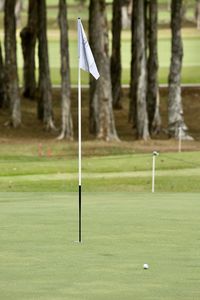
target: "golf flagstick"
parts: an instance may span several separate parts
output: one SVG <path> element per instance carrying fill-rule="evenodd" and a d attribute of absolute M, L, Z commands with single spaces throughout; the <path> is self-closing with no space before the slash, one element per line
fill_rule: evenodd
<path fill-rule="evenodd" d="M 81 151 L 81 100 L 81 69 L 85 71 L 90 73 L 97 80 L 100 76 L 100 75 L 96 66 L 96 64 L 85 33 L 80 19 L 79 17 L 77 22 L 78 36 L 78 65 L 79 63 L 78 70 L 78 171 L 79 199 L 79 235 L 78 242 L 81 243 L 82 241 L 82 189 L 81 191 L 82 185 L 82 177 L 81 164 L 82 160 Z"/>
<path fill-rule="evenodd" d="M 81 127 L 81 76 L 80 61 L 80 57 L 79 59 L 78 78 L 78 175 L 79 193 L 79 236 L 78 240 L 80 244 L 82 240 L 82 199 L 81 182 L 82 177 L 81 158 L 81 134 L 82 136 Z"/>

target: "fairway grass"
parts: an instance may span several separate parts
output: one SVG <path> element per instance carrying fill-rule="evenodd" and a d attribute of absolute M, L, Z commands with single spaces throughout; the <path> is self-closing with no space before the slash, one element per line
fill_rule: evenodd
<path fill-rule="evenodd" d="M 184 53 L 183 60 L 182 83 L 200 83 L 200 66 L 198 49 L 200 48 L 200 35 L 198 30 L 194 28 L 187 28 L 183 30 L 183 39 Z M 158 41 L 159 74 L 159 83 L 168 83 L 169 68 L 171 57 L 171 33 L 169 29 L 159 30 Z M 60 85 L 61 81 L 60 74 L 60 35 L 58 30 L 52 29 L 48 31 L 49 58 L 52 83 L 55 85 Z M 122 45 L 121 43 L 122 50 L 122 84 L 129 84 L 130 80 L 131 45 L 131 31 L 122 31 Z M 78 67 L 77 48 L 77 32 L 74 30 L 69 30 L 69 37 L 70 75 L 72 85 L 73 84 L 77 84 L 78 72 L 77 65 Z M 17 50 L 18 66 L 20 82 L 22 85 L 23 79 L 23 58 L 21 48 L 21 41 L 19 37 L 19 33 L 18 31 L 17 46 Z M 82 75 L 82 84 L 88 84 L 89 78 L 87 73 L 83 72 Z M 38 63 L 37 52 L 36 55 L 36 70 L 38 74 Z M 3 39 L 3 34 L 0 29 L 0 35 Z M 111 49 L 111 33 L 110 36 L 110 44 L 109 48 Z"/>
<path fill-rule="evenodd" d="M 56 157 L 40 157 L 34 156 L 28 155 L 21 155 L 11 156 L 2 154 L 0 158 L 0 192 L 76 192 L 78 184 L 78 166 L 76 158 Z M 82 175 L 83 192 L 122 192 L 126 191 L 135 192 L 151 192 L 152 176 L 152 153 L 142 154 L 113 155 L 98 157 L 83 157 L 82 164 L 83 177 Z M 198 151 L 194 152 L 170 153 L 160 153 L 156 160 L 156 171 L 155 190 L 158 192 L 200 192 L 200 156 Z"/>
<path fill-rule="evenodd" d="M 52 156 L 38 156 L 36 144 L 17 145 L 10 150 L 10 144 L 1 146 L 0 153 L 0 299 L 5 300 L 74 300 L 147 300 L 177 300 L 200 299 L 199 279 L 200 275 L 199 251 L 200 247 L 199 233 L 200 229 L 199 217 L 200 213 L 200 158 L 199 151 L 176 153 L 161 152 L 156 159 L 156 170 L 155 193 L 151 194 L 152 151 L 145 153 L 132 153 L 123 153 L 121 148 L 110 148 L 102 150 L 102 156 L 95 156 L 97 149 L 91 155 L 87 143 L 83 145 L 83 158 L 82 162 L 83 178 L 82 182 L 83 196 L 83 243 L 78 244 L 78 196 L 77 189 L 78 185 L 76 145 L 52 145 Z M 142 269 L 144 262 L 149 264 L 149 270 Z"/>
<path fill-rule="evenodd" d="M 193 193 L 159 193 L 155 194 L 147 193 L 83 193 L 83 244 L 74 243 L 77 239 L 77 194 L 73 193 L 0 193 L 0 299 L 6 300 L 15 299 L 24 300 L 39 299 L 43 300 L 70 299 L 80 300 L 84 299 L 121 300 L 131 299 L 143 300 L 147 299 L 158 300 L 176 300 L 200 299 L 199 281 L 200 275 L 199 251 L 200 245 L 199 233 L 200 229 L 199 217 L 200 213 L 200 195 Z M 149 270 L 143 270 L 143 263 L 149 263 Z"/>

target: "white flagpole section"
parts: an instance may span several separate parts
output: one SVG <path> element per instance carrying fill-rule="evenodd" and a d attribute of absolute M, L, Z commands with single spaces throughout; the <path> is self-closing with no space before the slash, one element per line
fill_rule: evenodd
<path fill-rule="evenodd" d="M 155 151 L 153 152 L 152 163 L 152 193 L 156 192 L 155 191 L 155 164 L 156 156 L 160 155 L 159 154 L 159 153 Z"/>
<path fill-rule="evenodd" d="M 152 161 L 152 193 L 154 193 L 155 187 L 155 157 L 153 154 Z"/>

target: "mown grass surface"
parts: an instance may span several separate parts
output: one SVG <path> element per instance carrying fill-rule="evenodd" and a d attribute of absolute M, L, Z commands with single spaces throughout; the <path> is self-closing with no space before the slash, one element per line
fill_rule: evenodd
<path fill-rule="evenodd" d="M 156 174 L 155 193 L 151 194 L 151 178 L 152 152 L 139 153 L 127 143 L 112 144 L 107 146 L 102 143 L 88 142 L 83 143 L 83 179 L 82 183 L 83 193 L 83 244 L 76 244 L 78 224 L 77 215 L 78 211 L 77 172 L 76 143 L 69 144 L 61 143 L 55 145 L 49 142 L 41 146 L 45 156 L 38 156 L 36 144 L 30 141 L 25 144 L 15 141 L 14 145 L 3 143 L 0 152 L 0 299 L 9 300 L 13 299 L 26 300 L 38 299 L 47 300 L 64 299 L 89 300 L 132 299 L 143 300 L 147 299 L 184 300 L 200 298 L 199 283 L 200 270 L 199 257 L 200 171 L 200 159 L 199 152 L 168 153 L 164 150 L 156 160 Z M 150 265 L 148 270 L 143 269 L 144 262 Z M 51 147 L 51 156 L 46 155 Z"/>
<path fill-rule="evenodd" d="M 182 81 L 184 83 L 199 83 L 200 77 L 200 65 L 198 53 L 198 49 L 200 48 L 200 40 L 198 32 L 195 28 L 184 32 L 183 31 L 184 51 Z M 159 34 L 158 46 L 159 56 L 159 79 L 160 83 L 167 83 L 168 79 L 169 69 L 171 54 L 171 43 L 169 31 L 165 30 L 161 30 Z M 60 84 L 60 66 L 59 31 L 49 31 L 49 55 L 50 61 L 52 82 L 55 84 Z M 130 80 L 131 43 L 131 36 L 129 32 L 124 32 L 122 38 L 122 82 L 125 84 L 129 84 Z M 78 63 L 77 52 L 77 38 L 76 34 L 73 30 L 69 35 L 70 43 L 69 42 L 70 58 L 70 65 L 71 81 L 73 84 L 77 84 L 78 73 L 77 67 Z M 18 60 L 20 78 L 22 83 L 22 70 L 23 62 L 20 44 L 18 46 Z M 84 84 L 88 83 L 88 74 L 82 71 L 82 83 Z M 111 44 L 110 47 L 111 50 Z"/>
<path fill-rule="evenodd" d="M 101 300 L 120 299 L 132 299 L 143 300 L 147 299 L 184 300 L 200 298 L 199 283 L 200 270 L 199 259 L 199 251 L 200 243 L 199 236 L 200 226 L 199 219 L 200 207 L 199 194 L 147 194 L 125 193 L 83 193 L 83 244 L 74 243 L 77 239 L 77 195 L 62 193 L 0 193 L 0 298 L 5 300 L 16 299 L 24 300 L 37 299 L 49 300 L 62 299 L 97 299 Z M 143 270 L 143 263 L 149 263 L 149 270 Z"/>
<path fill-rule="evenodd" d="M 191 28 L 183 28 L 184 55 L 183 62 L 182 83 L 200 83 L 200 67 L 198 54 L 198 50 L 200 45 L 199 32 L 195 27 Z M 51 77 L 53 84 L 60 84 L 60 62 L 59 37 L 60 37 L 57 20 L 58 8 L 48 8 L 48 30 L 49 56 L 51 72 Z M 87 32 L 88 15 L 88 11 L 87 7 L 81 8 L 76 6 L 72 1 L 68 11 L 69 19 L 69 39 L 70 61 L 71 81 L 73 84 L 77 84 L 77 67 L 78 63 L 77 58 L 77 45 L 76 20 L 79 15 L 82 19 Z M 158 44 L 159 62 L 160 67 L 159 70 L 159 79 L 160 83 L 166 83 L 168 80 L 169 67 L 170 61 L 171 37 L 169 29 L 161 29 L 159 32 Z M 122 36 L 122 82 L 129 85 L 130 79 L 131 44 L 131 35 L 130 30 L 124 30 Z M 18 39 L 18 68 L 21 85 L 23 76 L 22 73 L 23 63 L 21 47 L 21 42 L 19 36 L 20 31 L 26 24 L 27 15 L 25 11 L 22 14 L 21 27 L 19 30 L 17 35 Z M 159 18 L 161 22 L 169 22 L 170 12 L 164 8 L 159 10 Z M 0 27 L 1 29 L 0 34 L 2 40 L 3 38 L 3 34 L 2 30 L 3 26 L 3 16 L 0 12 Z M 88 75 L 83 73 L 82 82 L 83 84 L 88 83 Z M 111 10 L 111 6 L 108 6 L 108 17 L 110 21 L 112 17 Z M 188 11 L 192 17 L 193 15 L 193 9 Z M 47 3 L 49 6 L 53 5 L 54 1 Z M 36 60 L 36 65 L 38 65 L 37 58 Z M 110 42 L 111 40 L 111 33 L 110 35 Z"/>
<path fill-rule="evenodd" d="M 1 156 L 0 163 L 0 190 L 5 192 L 12 191 L 31 191 L 45 192 L 49 191 L 58 192 L 62 191 L 69 192 L 75 192 L 77 189 L 77 177 L 78 167 L 76 158 L 57 157 L 17 156 Z M 100 157 L 91 157 L 83 158 L 82 164 L 83 180 L 83 189 L 85 192 L 90 191 L 94 192 L 99 191 L 105 192 L 112 191 L 151 191 L 152 161 L 152 153 L 140 154 L 119 155 Z M 162 192 L 200 192 L 200 159 L 199 152 L 188 152 L 184 153 L 162 153 L 156 160 L 156 190 Z"/>

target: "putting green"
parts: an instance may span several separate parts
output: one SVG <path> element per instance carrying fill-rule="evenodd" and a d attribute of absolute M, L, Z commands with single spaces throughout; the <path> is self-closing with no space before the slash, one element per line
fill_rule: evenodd
<path fill-rule="evenodd" d="M 28 300 L 33 299 L 53 300 L 58 299 L 106 299 L 135 299 L 140 300 L 151 299 L 158 300 L 163 299 L 184 300 L 200 298 L 199 283 L 200 270 L 199 259 L 200 242 L 199 237 L 200 225 L 199 221 L 200 207 L 199 194 L 175 194 L 101 193 L 89 193 L 83 194 L 83 244 L 78 244 L 74 242 L 77 238 L 77 195 L 73 193 L 0 193 L 0 278 L 0 297 L 5 300 L 10 299 Z M 149 263 L 149 270 L 143 270 L 143 263 Z"/>

